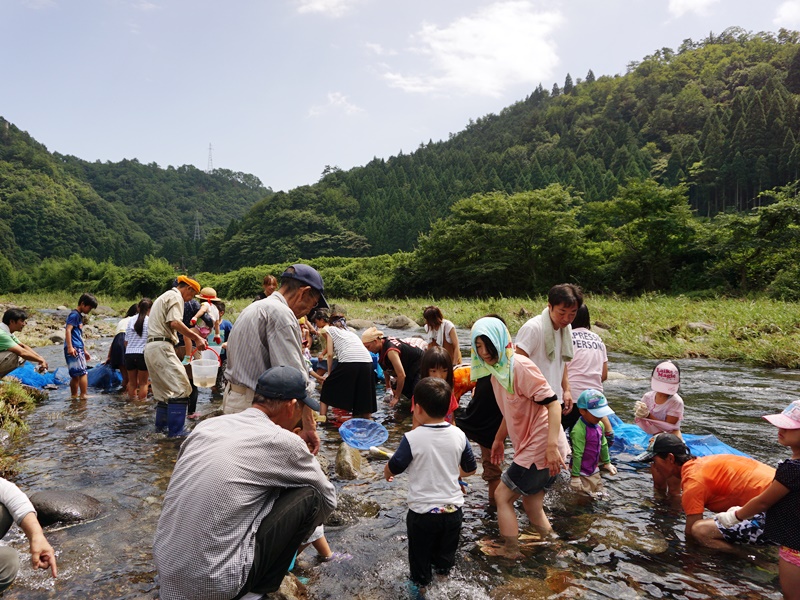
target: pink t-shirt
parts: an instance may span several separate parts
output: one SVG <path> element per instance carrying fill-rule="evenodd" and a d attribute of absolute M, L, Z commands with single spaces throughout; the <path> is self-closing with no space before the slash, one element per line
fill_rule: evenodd
<path fill-rule="evenodd" d="M 504 416 L 515 453 L 514 462 L 525 469 L 535 465 L 539 469 L 545 468 L 548 430 L 548 406 L 536 404 L 533 400 L 542 400 L 555 395 L 537 366 L 529 359 L 521 355 L 514 355 L 514 394 L 509 394 L 496 379 L 492 376 L 492 386 L 500 409 Z M 559 433 L 558 448 L 564 458 L 570 453 L 565 433 L 562 428 Z"/>
<path fill-rule="evenodd" d="M 680 429 L 680 424 L 682 420 L 684 411 L 684 404 L 682 399 L 677 393 L 667 399 L 666 403 L 660 404 L 656 404 L 655 400 L 656 392 L 652 390 L 644 394 L 641 401 L 646 404 L 650 412 L 650 418 L 636 418 L 635 422 L 641 429 L 650 434 L 656 434 L 662 432 L 671 432 Z M 666 416 L 673 416 L 678 418 L 677 424 L 671 424 L 666 422 Z"/>
<path fill-rule="evenodd" d="M 573 400 L 577 400 L 581 392 L 588 389 L 603 391 L 602 380 L 603 365 L 608 361 L 606 348 L 600 336 L 585 328 L 572 329 L 573 359 L 567 363 L 568 377 Z"/>

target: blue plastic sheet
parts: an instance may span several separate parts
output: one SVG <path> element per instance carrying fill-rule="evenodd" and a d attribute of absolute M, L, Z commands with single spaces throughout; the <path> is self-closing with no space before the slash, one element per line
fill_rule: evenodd
<path fill-rule="evenodd" d="M 343 440 L 351 447 L 361 450 L 367 450 L 372 446 L 378 446 L 386 442 L 388 438 L 388 432 L 384 426 L 372 420 L 359 418 L 354 418 L 346 421 L 339 427 L 339 432 Z"/>
<path fill-rule="evenodd" d="M 633 454 L 639 454 L 647 449 L 651 436 L 636 425 L 624 423 L 617 415 L 609 416 L 615 435 L 613 450 Z M 699 457 L 720 454 L 731 454 L 749 457 L 749 455 L 721 441 L 713 435 L 699 435 L 682 432 L 683 439 L 693 455 Z"/>
<path fill-rule="evenodd" d="M 26 363 L 9 373 L 8 376 L 13 377 L 19 380 L 24 384 L 33 387 L 42 388 L 49 385 L 62 385 L 69 382 L 69 377 L 67 367 L 61 367 L 52 372 L 40 373 L 36 371 L 36 365 L 30 361 Z"/>
<path fill-rule="evenodd" d="M 96 388 L 100 388 L 107 391 L 111 390 L 121 385 L 122 379 L 121 373 L 104 363 L 88 370 L 88 386 Z"/>

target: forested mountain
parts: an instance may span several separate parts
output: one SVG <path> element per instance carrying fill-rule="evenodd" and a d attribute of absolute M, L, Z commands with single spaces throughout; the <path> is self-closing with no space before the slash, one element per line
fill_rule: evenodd
<path fill-rule="evenodd" d="M 590 71 L 582 81 L 567 75 L 564 84 L 546 91 L 541 85 L 524 100 L 468 124 L 465 130 L 441 142 L 423 144 L 414 152 L 372 162 L 346 172 L 330 168 L 319 183 L 292 197 L 289 209 L 283 197 L 259 203 L 245 218 L 240 229 L 231 228 L 214 241 L 220 246 L 210 249 L 206 269 L 274 261 L 281 253 L 265 255 L 252 241 L 280 236 L 267 217 L 278 206 L 288 221 L 295 210 L 299 228 L 305 220 L 302 211 L 318 212 L 318 195 L 336 194 L 347 213 L 336 212 L 338 223 L 364 237 L 373 255 L 413 249 L 420 233 L 428 231 L 433 221 L 446 216 L 455 201 L 475 194 L 499 191 L 509 194 L 544 188 L 558 182 L 588 202 L 611 200 L 625 181 L 651 179 L 669 187 L 686 183 L 691 207 L 701 217 L 731 210 L 743 211 L 757 204 L 759 192 L 796 180 L 800 175 L 800 35 L 791 31 L 751 34 L 734 27 L 697 43 L 686 39 L 676 52 L 666 47 L 630 65 L 625 75 L 597 77 Z M 341 249 L 302 245 L 294 255 L 294 245 L 283 257 L 355 254 L 352 235 L 346 235 Z"/>
<path fill-rule="evenodd" d="M 29 266 L 44 258 L 65 257 L 76 254 L 96 260 L 111 260 L 120 265 L 140 263 L 147 254 L 162 256 L 176 264 L 190 263 L 197 252 L 194 235 L 198 219 L 202 233 L 241 217 L 253 204 L 272 193 L 255 176 L 218 169 L 209 174 L 190 166 L 161 168 L 154 164 L 144 165 L 135 160 L 124 160 L 118 163 L 90 163 L 71 156 L 53 154 L 23 131 L 0 117 L 0 253 L 17 266 Z"/>

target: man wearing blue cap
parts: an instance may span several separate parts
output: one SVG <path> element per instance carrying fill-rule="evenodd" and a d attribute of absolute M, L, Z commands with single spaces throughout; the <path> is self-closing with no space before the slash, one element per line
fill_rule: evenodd
<path fill-rule="evenodd" d="M 243 310 L 235 322 L 228 339 L 225 377 L 228 382 L 224 391 L 223 412 L 227 415 L 247 409 L 251 404 L 259 376 L 268 368 L 279 365 L 291 366 L 306 374 L 307 370 L 302 352 L 302 339 L 298 319 L 307 316 L 312 309 L 329 307 L 325 297 L 322 276 L 307 264 L 296 264 L 287 268 L 281 277 L 281 287 L 266 298 L 252 303 Z M 303 414 L 303 429 L 302 434 L 313 454 L 319 450 L 319 439 L 316 433 L 316 423 L 310 409 L 304 409 Z"/>
<path fill-rule="evenodd" d="M 209 600 L 254 599 L 278 589 L 299 546 L 336 506 L 336 492 L 303 440 L 292 431 L 305 408 L 318 410 L 320 404 L 307 396 L 305 373 L 288 366 L 277 366 L 267 370 L 257 379 L 252 406 L 241 412 L 206 420 L 197 425 L 182 446 L 166 494 L 154 541 L 153 556 L 158 573 L 161 600 Z"/>

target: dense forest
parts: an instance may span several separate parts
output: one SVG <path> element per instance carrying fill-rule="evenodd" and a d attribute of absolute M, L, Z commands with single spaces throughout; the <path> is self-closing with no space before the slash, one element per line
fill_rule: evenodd
<path fill-rule="evenodd" d="M 416 152 L 374 161 L 348 172 L 329 167 L 318 184 L 276 195 L 255 207 L 241 223 L 217 234 L 204 266 L 258 264 L 278 256 L 259 247 L 255 240 L 268 239 L 278 248 L 284 225 L 266 218 L 272 209 L 288 215 L 330 207 L 336 218 L 334 238 L 342 241 L 341 251 L 321 245 L 298 253 L 305 256 L 376 254 L 414 249 L 420 233 L 428 231 L 435 220 L 446 216 L 455 201 L 476 194 L 500 191 L 510 194 L 544 188 L 557 182 L 587 202 L 610 201 L 627 181 L 651 179 L 670 188 L 684 183 L 693 215 L 707 217 L 731 211 L 746 211 L 763 202 L 760 192 L 790 183 L 800 177 L 800 34 L 789 31 L 753 34 L 734 28 L 699 42 L 685 40 L 677 51 L 665 48 L 630 65 L 626 75 L 597 77 L 590 71 L 583 80 L 566 76 L 564 85 L 547 90 L 540 85 L 525 100 L 470 123 L 465 130 L 441 142 L 422 144 Z M 317 223 L 302 216 L 286 238 L 295 240 L 300 230 L 313 237 Z"/>
<path fill-rule="evenodd" d="M 135 266 L 147 286 L 152 272 L 171 266 L 205 273 L 224 293 L 248 295 L 257 283 L 258 273 L 302 258 L 320 266 L 339 294 L 363 297 L 391 294 L 517 294 L 538 291 L 557 281 L 576 281 L 588 289 L 625 293 L 654 291 L 746 294 L 765 290 L 776 297 L 800 297 L 800 196 L 800 33 L 792 31 L 753 34 L 735 27 L 701 41 L 685 40 L 676 51 L 665 47 L 630 65 L 625 75 L 575 78 L 567 73 L 563 86 L 537 87 L 525 100 L 474 121 L 445 141 L 424 143 L 414 152 L 374 161 L 348 171 L 328 166 L 317 183 L 274 194 L 252 176 L 228 172 L 205 173 L 191 167 L 162 169 L 132 161 L 104 165 L 49 153 L 13 126 L 0 129 L 0 227 L 17 235 L 0 250 L 14 265 L 31 265 L 33 258 L 66 257 L 76 252 L 92 260 Z M 56 258 L 37 266 L 36 277 L 18 277 L 17 288 L 31 286 L 31 280 L 56 283 L 77 259 Z M 46 202 L 67 214 L 83 210 L 73 229 L 58 229 L 40 215 Z M 126 282 L 107 270 L 80 263 L 86 286 L 99 278 Z M 78 249 L 73 239 L 97 226 L 97 220 L 113 225 Z M 202 247 L 193 242 L 192 231 L 201 205 L 205 238 Z M 165 205 L 178 221 L 171 228 L 164 219 Z"/>
<path fill-rule="evenodd" d="M 87 162 L 71 156 L 53 154 L 17 127 L 0 117 L 0 253 L 16 267 L 27 267 L 49 257 L 67 257 L 76 254 L 99 261 L 110 260 L 120 265 L 141 263 L 146 255 L 158 255 L 179 266 L 191 269 L 197 253 L 195 230 L 200 225 L 200 239 L 211 229 L 244 215 L 251 206 L 271 193 L 255 176 L 219 169 L 206 173 L 191 166 L 161 168 L 155 164 L 144 165 L 133 159 L 115 163 Z"/>

